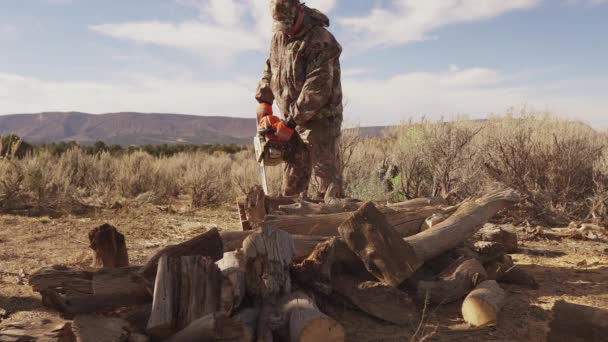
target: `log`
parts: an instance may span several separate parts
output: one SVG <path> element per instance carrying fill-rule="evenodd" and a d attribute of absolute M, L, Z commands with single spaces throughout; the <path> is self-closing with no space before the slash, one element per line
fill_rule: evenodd
<path fill-rule="evenodd" d="M 362 311 L 372 316 L 391 323 L 399 325 L 413 325 L 418 319 L 417 309 L 411 298 L 404 292 L 379 282 L 367 281 L 359 279 L 345 273 L 346 274 L 334 274 L 331 283 L 334 294 L 346 299 L 351 303 Z"/>
<path fill-rule="evenodd" d="M 284 298 L 280 309 L 283 316 L 288 317 L 289 340 L 292 342 L 317 342 L 321 341 L 336 342 L 341 342 L 345 341 L 345 330 L 340 323 L 320 311 L 312 299 L 302 292 L 298 291 L 290 294 Z"/>
<path fill-rule="evenodd" d="M 0 341 L 5 342 L 54 341 L 63 342 L 75 342 L 76 338 L 73 332 L 72 323 L 62 320 L 58 320 L 52 317 L 46 317 L 40 320 L 17 321 L 13 318 L 8 322 L 4 322 L 0 327 Z"/>
<path fill-rule="evenodd" d="M 422 265 L 422 261 L 417 258 L 413 250 L 388 223 L 385 217 L 371 202 L 367 202 L 362 207 L 352 214 L 350 218 L 340 225 L 339 230 L 341 236 L 346 242 L 349 247 L 363 262 L 367 270 L 379 280 L 392 287 L 397 287 L 407 279 Z"/>
<path fill-rule="evenodd" d="M 156 339 L 164 339 L 187 326 L 194 321 L 206 315 L 217 311 L 220 307 L 222 273 L 210 257 L 194 256 L 170 257 L 164 256 L 159 260 L 159 265 L 155 283 L 153 306 L 147 328 L 147 332 Z"/>
<path fill-rule="evenodd" d="M 497 260 L 502 260 L 507 252 L 507 249 L 502 243 L 485 241 L 478 241 L 473 244 L 473 250 L 477 253 L 478 257 L 483 264 L 490 262 Z"/>
<path fill-rule="evenodd" d="M 336 200 L 332 204 L 322 203 L 317 203 L 306 201 L 297 201 L 296 203 L 288 205 L 280 205 L 278 209 L 279 212 L 286 215 L 296 215 L 307 216 L 351 212 L 357 210 L 362 204 L 362 202 L 358 201 Z"/>
<path fill-rule="evenodd" d="M 157 268 L 158 261 L 164 254 L 170 257 L 191 256 L 205 256 L 211 258 L 214 262 L 221 259 L 223 256 L 223 247 L 222 240 L 217 229 L 213 228 L 205 233 L 185 242 L 176 245 L 172 245 L 164 248 L 151 257 L 141 269 L 141 274 L 147 278 L 154 278 Z"/>
<path fill-rule="evenodd" d="M 552 312 L 552 319 L 549 325 L 549 330 L 547 338 L 547 342 L 572 342 L 595 341 L 605 341 L 608 335 L 608 310 L 599 308 L 569 303 L 564 301 L 559 301 L 555 303 Z"/>
<path fill-rule="evenodd" d="M 107 268 L 96 271 L 85 271 L 58 265 L 41 269 L 30 276 L 29 283 L 33 289 L 41 294 L 43 305 L 59 311 L 69 316 L 77 314 L 94 312 L 100 309 L 148 303 L 151 299 L 147 281 L 139 276 L 140 267 L 113 268 Z"/>
<path fill-rule="evenodd" d="M 122 319 L 113 317 L 107 317 L 100 315 L 85 314 L 76 316 L 72 324 L 73 333 L 77 342 L 87 342 L 92 341 L 105 342 L 128 341 L 150 341 L 145 335 L 137 334 L 128 322 Z"/>
<path fill-rule="evenodd" d="M 477 285 L 486 280 L 487 276 L 485 270 L 480 262 L 475 259 L 467 259 L 463 258 L 454 265 L 446 270 L 440 277 L 440 281 L 419 281 L 417 289 L 417 294 L 419 298 L 425 299 L 434 304 L 445 304 L 453 302 L 466 297 Z"/>
<path fill-rule="evenodd" d="M 527 272 L 519 266 L 514 264 L 511 257 L 505 254 L 502 258 L 493 260 L 484 264 L 489 280 L 495 280 L 501 283 L 513 284 L 528 287 L 532 289 L 538 289 L 539 286 L 534 277 L 534 276 Z"/>
<path fill-rule="evenodd" d="M 224 253 L 224 257 L 216 263 L 219 268 L 222 272 L 222 290 L 220 310 L 223 313 L 229 316 L 241 305 L 245 297 L 245 257 L 243 251 L 239 249 L 239 250 Z"/>
<path fill-rule="evenodd" d="M 518 243 L 517 236 L 515 233 L 507 231 L 499 227 L 495 226 L 485 226 L 474 236 L 482 241 L 493 242 L 502 244 L 505 248 L 507 253 L 516 253 L 518 249 Z"/>
<path fill-rule="evenodd" d="M 504 191 L 491 193 L 474 200 L 463 202 L 454 213 L 449 218 L 430 229 L 413 236 L 407 237 L 404 240 L 411 245 L 419 258 L 426 261 L 434 258 L 451 249 L 456 247 L 471 237 L 493 216 L 500 211 L 520 201 L 520 196 L 513 190 L 506 190 Z"/>
<path fill-rule="evenodd" d="M 330 237 L 316 236 L 291 235 L 295 248 L 294 261 L 301 261 L 308 257 L 317 245 L 321 242 L 326 241 Z M 220 235 L 223 241 L 224 247 L 224 252 L 228 252 L 236 250 L 242 247 L 244 240 L 249 236 L 255 232 L 253 231 L 222 231 Z"/>
<path fill-rule="evenodd" d="M 185 342 L 198 341 L 221 342 L 250 342 L 252 339 L 252 334 L 246 325 L 241 322 L 232 319 L 220 313 L 210 313 L 194 321 L 169 339 L 168 342 Z"/>
<path fill-rule="evenodd" d="M 332 236 L 339 236 L 338 227 L 353 214 L 350 212 L 341 213 L 309 216 L 289 215 L 267 215 L 260 226 L 265 227 L 272 227 L 279 228 L 295 235 Z M 394 209 L 386 207 L 382 207 L 378 209 L 385 215 L 388 222 L 402 237 L 410 236 L 420 232 L 421 226 L 426 218 L 436 213 L 444 213 L 448 214 L 454 211 L 456 208 L 445 208 L 441 206 L 427 207 L 411 209 Z"/>
<path fill-rule="evenodd" d="M 90 242 L 90 247 L 93 251 L 93 262 L 92 267 L 117 268 L 129 266 L 128 254 L 124 235 L 119 232 L 116 228 L 108 224 L 104 224 L 94 228 L 87 234 Z"/>
<path fill-rule="evenodd" d="M 426 219 L 425 220 L 421 227 L 421 231 L 424 231 L 429 229 L 444 221 L 449 217 L 449 215 L 441 213 L 437 213 L 432 215 Z"/>
<path fill-rule="evenodd" d="M 431 206 L 447 206 L 448 202 L 444 198 L 438 197 L 425 197 L 421 198 L 418 198 L 396 203 L 391 203 L 387 205 L 389 208 L 400 209 L 414 209 L 426 207 Z"/>
<path fill-rule="evenodd" d="M 462 314 L 465 321 L 473 326 L 480 327 L 480 326 L 495 325 L 497 322 L 499 312 L 503 304 L 505 297 L 505 291 L 500 287 L 496 281 L 492 280 L 486 280 L 478 285 L 465 299 L 462 305 Z"/>

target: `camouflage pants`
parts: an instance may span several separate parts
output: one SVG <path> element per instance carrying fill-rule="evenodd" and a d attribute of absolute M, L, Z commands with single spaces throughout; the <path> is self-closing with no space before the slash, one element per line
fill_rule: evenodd
<path fill-rule="evenodd" d="M 318 196 L 323 196 L 331 183 L 338 187 L 338 194 L 342 196 L 342 175 L 339 145 L 340 145 L 340 130 L 341 122 L 335 123 L 326 119 L 317 119 L 308 127 L 298 130 L 299 135 L 296 139 L 293 151 L 284 164 L 283 179 L 283 191 L 285 196 L 289 196 L 298 195 L 308 190 L 313 170 L 318 186 Z"/>

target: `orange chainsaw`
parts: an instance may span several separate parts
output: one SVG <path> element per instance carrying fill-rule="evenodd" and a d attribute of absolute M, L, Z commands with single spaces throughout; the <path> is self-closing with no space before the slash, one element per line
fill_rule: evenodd
<path fill-rule="evenodd" d="M 265 167 L 278 165 L 283 162 L 292 151 L 293 147 L 292 139 L 295 134 L 295 130 L 287 126 L 287 124 L 274 115 L 267 115 L 259 119 L 257 134 L 254 139 L 254 146 L 256 159 L 260 166 L 260 173 L 263 190 L 268 196 L 269 192 Z"/>

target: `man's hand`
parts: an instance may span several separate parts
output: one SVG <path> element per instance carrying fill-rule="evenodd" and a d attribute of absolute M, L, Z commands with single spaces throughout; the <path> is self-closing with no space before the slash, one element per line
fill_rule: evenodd
<path fill-rule="evenodd" d="M 286 126 L 293 130 L 294 129 L 296 128 L 297 124 L 294 119 L 293 116 L 289 115 L 285 120 L 283 120 Z"/>
<path fill-rule="evenodd" d="M 256 112 L 258 121 L 259 123 L 261 119 L 266 116 L 271 116 L 273 115 L 273 111 L 272 106 L 271 104 L 265 102 L 261 102 L 258 107 Z"/>

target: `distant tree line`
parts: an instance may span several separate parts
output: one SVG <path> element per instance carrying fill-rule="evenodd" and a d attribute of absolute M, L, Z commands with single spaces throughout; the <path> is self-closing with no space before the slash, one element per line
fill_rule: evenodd
<path fill-rule="evenodd" d="M 88 154 L 92 155 L 104 152 L 108 152 L 113 155 L 119 155 L 136 151 L 144 151 L 154 156 L 158 157 L 163 156 L 168 157 L 180 153 L 205 152 L 211 154 L 215 152 L 222 152 L 230 154 L 234 154 L 248 148 L 244 145 L 232 144 L 210 144 L 202 145 L 184 144 L 168 145 L 170 144 L 154 145 L 150 144 L 144 145 L 132 145 L 127 147 L 117 144 L 108 145 L 102 141 L 98 141 L 91 145 L 81 145 L 74 141 L 33 144 L 27 143 L 15 135 L 0 136 L 0 156 L 4 152 L 2 146 L 5 150 L 10 146 L 14 145 L 14 141 L 20 141 L 18 153 L 14 153 L 15 157 L 22 158 L 29 152 L 41 150 L 45 150 L 56 156 L 62 155 L 67 151 L 73 148 L 78 148 Z"/>

